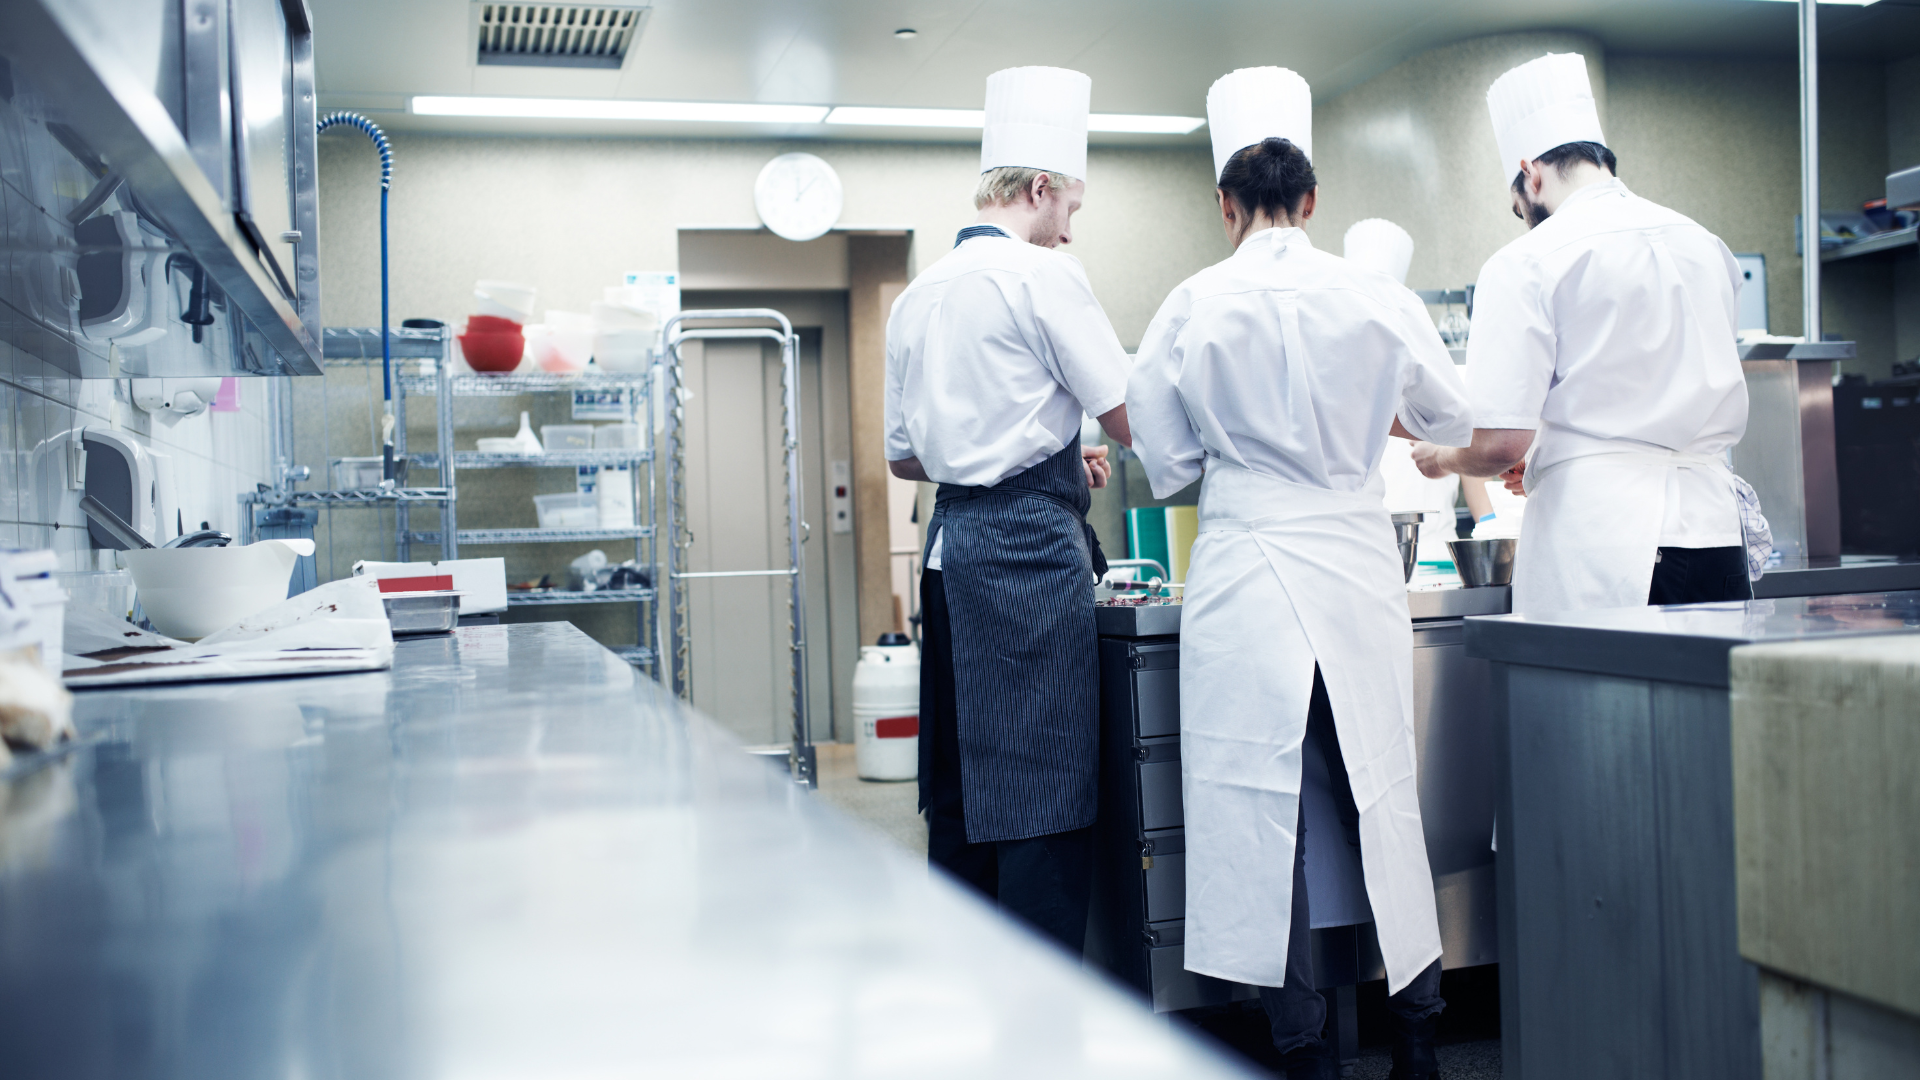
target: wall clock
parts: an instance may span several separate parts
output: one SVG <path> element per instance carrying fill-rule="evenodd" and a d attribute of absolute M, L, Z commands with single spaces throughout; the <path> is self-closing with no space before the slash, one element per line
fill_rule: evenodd
<path fill-rule="evenodd" d="M 795 152 L 776 156 L 764 166 L 755 182 L 754 197 L 756 209 L 763 223 L 775 234 L 792 241 L 808 241 L 825 234 L 839 219 L 843 205 L 843 191 L 840 179 L 829 164 L 815 155 Z"/>

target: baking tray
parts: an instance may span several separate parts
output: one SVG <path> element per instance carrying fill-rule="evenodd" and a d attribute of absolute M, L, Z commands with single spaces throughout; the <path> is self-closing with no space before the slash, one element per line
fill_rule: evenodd
<path fill-rule="evenodd" d="M 396 636 L 453 632 L 458 622 L 459 599 L 463 593 L 455 591 L 431 591 L 433 592 L 385 593 L 382 597 L 392 633 Z"/>

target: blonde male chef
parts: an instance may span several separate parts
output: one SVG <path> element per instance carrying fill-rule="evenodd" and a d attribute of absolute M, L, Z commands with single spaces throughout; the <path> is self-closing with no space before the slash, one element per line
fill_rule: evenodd
<path fill-rule="evenodd" d="M 1529 499 L 1514 570 L 1513 610 L 1524 613 L 1744 599 L 1752 596 L 1727 452 L 1745 431 L 1749 399 L 1735 345 L 1739 268 L 1724 242 L 1687 217 L 1635 195 L 1615 176 L 1617 158 L 1605 144 L 1584 60 L 1579 54 L 1548 54 L 1503 74 L 1488 91 L 1489 109 L 1515 212 L 1531 229 L 1494 255 L 1479 274 L 1468 351 L 1468 379 L 1476 426 L 1470 448 L 1415 447 L 1415 459 L 1426 474 L 1497 475 L 1524 486 Z"/>
<path fill-rule="evenodd" d="M 1083 947 L 1091 878 L 1091 827 L 1096 814 L 1098 666 L 1093 587 L 1098 549 L 1084 520 L 1091 487 L 1106 483 L 1105 447 L 1082 451 L 1082 415 L 1093 415 L 1121 445 L 1129 444 L 1124 397 L 1128 360 L 1077 259 L 1055 249 L 1071 241 L 1071 217 L 1083 201 L 1091 81 L 1082 73 L 1047 66 L 1006 69 L 988 77 L 976 223 L 960 230 L 952 250 L 914 279 L 892 307 L 887 329 L 886 453 L 895 476 L 940 484 L 929 527 L 922 582 L 921 807 L 929 815 L 929 859 L 1077 954 Z"/>
<path fill-rule="evenodd" d="M 1181 646 L 1181 752 L 1186 840 L 1185 965 L 1190 970 L 1259 986 L 1283 1068 L 1293 1080 L 1334 1077 L 1338 1066 L 1321 1033 L 1325 1005 L 1313 986 L 1304 857 L 1308 844 L 1346 844 L 1345 835 L 1306 837 L 1301 795 L 1307 741 L 1327 760 L 1337 803 L 1350 790 L 1364 878 L 1391 992 L 1396 1080 L 1432 1077 L 1441 944 L 1418 799 L 1412 692 L 1412 637 L 1403 572 L 1376 473 L 1390 434 L 1464 445 L 1472 432 L 1464 389 L 1423 303 L 1394 279 L 1316 249 L 1303 229 L 1319 190 L 1311 166 L 1311 93 L 1303 78 L 1283 68 L 1235 71 L 1215 83 L 1207 99 L 1222 220 L 1235 254 L 1182 283 L 1166 300 L 1145 334 L 1127 389 L 1130 428 L 1156 497 L 1168 497 L 1204 475 L 1184 603 Z"/>

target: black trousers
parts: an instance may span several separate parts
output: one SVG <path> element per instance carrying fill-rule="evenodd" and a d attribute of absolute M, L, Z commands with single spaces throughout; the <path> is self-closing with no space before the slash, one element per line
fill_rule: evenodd
<path fill-rule="evenodd" d="M 1316 989 L 1311 953 L 1311 913 L 1305 869 L 1305 854 L 1308 841 L 1303 798 L 1297 823 L 1287 966 L 1282 987 L 1260 987 L 1260 998 L 1269 1019 L 1275 1047 L 1281 1054 L 1312 1049 L 1321 1043 L 1326 1016 L 1325 1000 Z M 1315 844 L 1350 844 L 1358 848 L 1358 813 L 1339 746 L 1330 700 L 1317 666 L 1305 737 L 1325 758 L 1335 804 L 1339 811 L 1344 835 L 1312 838 Z M 1387 1001 L 1389 1010 L 1402 1022 L 1417 1022 L 1442 1011 L 1446 1005 L 1439 995 L 1441 964 L 1436 960 Z"/>
<path fill-rule="evenodd" d="M 929 862 L 955 876 L 1076 955 L 1083 951 L 1091 885 L 1092 828 L 1008 841 L 969 843 L 966 834 L 955 699 L 950 626 L 941 571 L 929 570 L 922 575 L 922 612 L 921 803 L 929 824 Z"/>
<path fill-rule="evenodd" d="M 1649 605 L 1670 605 L 1751 599 L 1753 594 L 1747 568 L 1745 549 L 1741 545 L 1715 548 L 1659 547 L 1648 599 Z"/>

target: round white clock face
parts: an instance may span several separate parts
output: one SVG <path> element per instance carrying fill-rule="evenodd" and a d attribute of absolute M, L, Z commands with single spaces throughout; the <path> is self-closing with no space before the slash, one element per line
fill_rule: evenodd
<path fill-rule="evenodd" d="M 754 191 L 755 205 L 761 220 L 775 234 L 792 241 L 808 241 L 825 234 L 839 219 L 843 205 L 843 191 L 840 180 L 830 165 L 818 157 L 807 153 L 789 153 L 775 157 L 764 166 L 757 179 Z"/>

